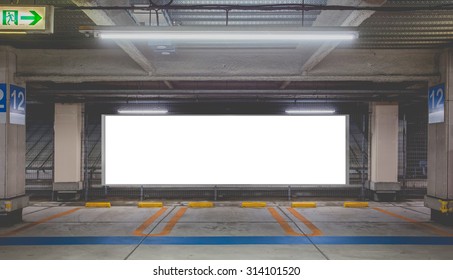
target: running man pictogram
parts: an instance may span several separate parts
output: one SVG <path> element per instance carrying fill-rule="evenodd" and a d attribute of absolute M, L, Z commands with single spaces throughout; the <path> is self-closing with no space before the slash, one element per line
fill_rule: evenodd
<path fill-rule="evenodd" d="M 18 25 L 18 21 L 19 17 L 18 12 L 17 10 L 4 10 L 3 13 L 3 25 Z"/>

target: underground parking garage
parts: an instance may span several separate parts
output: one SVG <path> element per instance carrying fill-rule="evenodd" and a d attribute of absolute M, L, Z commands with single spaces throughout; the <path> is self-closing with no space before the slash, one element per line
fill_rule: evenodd
<path fill-rule="evenodd" d="M 106 259 L 151 260 L 181 260 L 236 260 L 250 260 L 255 266 L 267 263 L 255 260 L 348 260 L 347 265 L 357 264 L 353 260 L 441 260 L 453 260 L 453 235 L 452 132 L 449 96 L 453 65 L 451 16 L 453 1 L 331 0 L 279 1 L 131 0 L 39 1 L 0 1 L 0 260 Z M 268 271 L 250 269 L 252 275 L 278 275 L 278 266 Z"/>

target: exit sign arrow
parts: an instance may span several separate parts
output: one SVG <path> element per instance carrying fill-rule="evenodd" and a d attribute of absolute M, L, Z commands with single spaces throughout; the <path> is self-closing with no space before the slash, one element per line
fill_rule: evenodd
<path fill-rule="evenodd" d="M 20 20 L 34 20 L 28 25 L 34 25 L 39 22 L 42 18 L 36 11 L 31 10 L 30 13 L 33 15 L 25 15 L 21 16 Z"/>
<path fill-rule="evenodd" d="M 25 34 L 33 33 L 34 34 L 52 34 L 54 25 L 54 7 L 49 5 L 26 6 L 20 5 L 0 5 L 0 33 L 7 34 L 9 33 L 14 34 L 18 33 Z"/>

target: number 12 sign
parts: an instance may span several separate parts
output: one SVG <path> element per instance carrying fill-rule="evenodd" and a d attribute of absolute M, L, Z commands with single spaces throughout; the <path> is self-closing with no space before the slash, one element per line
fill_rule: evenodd
<path fill-rule="evenodd" d="M 6 101 L 7 97 L 6 84 L 0 84 L 0 113 L 5 113 L 6 111 Z"/>
<path fill-rule="evenodd" d="M 428 102 L 429 110 L 429 124 L 438 123 L 443 123 L 444 121 L 444 112 L 445 90 L 445 84 L 441 84 L 436 86 L 429 88 Z"/>
<path fill-rule="evenodd" d="M 0 124 L 2 124 L 6 123 L 6 119 L 7 99 L 7 88 L 5 83 L 1 83 L 0 86 Z"/>
<path fill-rule="evenodd" d="M 13 124 L 25 125 L 26 105 L 26 93 L 25 88 L 13 85 L 10 85 L 10 123 Z"/>

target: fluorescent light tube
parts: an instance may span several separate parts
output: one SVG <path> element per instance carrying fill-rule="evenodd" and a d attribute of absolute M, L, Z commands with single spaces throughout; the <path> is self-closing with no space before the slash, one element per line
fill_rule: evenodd
<path fill-rule="evenodd" d="M 251 41 L 343 41 L 356 39 L 358 36 L 357 32 L 349 31 L 283 31 L 279 32 L 267 31 L 171 31 L 167 32 L 163 31 L 127 31 L 99 31 L 98 36 L 103 39 L 126 40 L 158 40 L 181 41 L 203 41 L 226 42 Z"/>
<path fill-rule="evenodd" d="M 1 36 L 2 35 L 4 34 L 17 35 L 25 35 L 28 33 L 24 31 L 0 31 Z"/>
<path fill-rule="evenodd" d="M 156 114 L 164 114 L 168 113 L 168 110 L 164 110 L 158 109 L 160 110 L 118 110 L 118 113 L 121 114 Z"/>
<path fill-rule="evenodd" d="M 286 110 L 286 113 L 289 114 L 332 114 L 336 112 L 335 110 Z"/>

